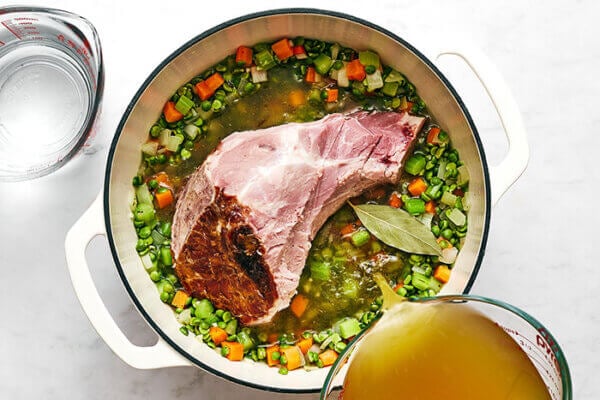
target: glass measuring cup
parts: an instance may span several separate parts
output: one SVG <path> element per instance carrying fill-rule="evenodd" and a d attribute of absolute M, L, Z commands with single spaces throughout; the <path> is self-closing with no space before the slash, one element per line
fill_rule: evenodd
<path fill-rule="evenodd" d="M 103 90 L 103 67 L 100 43 L 95 28 L 84 18 L 61 10 L 20 6 L 0 7 L 0 181 L 18 181 L 41 176 L 54 171 L 75 155 L 91 134 L 101 101 Z"/>
<path fill-rule="evenodd" d="M 500 301 L 473 295 L 449 295 L 428 298 L 408 299 L 412 302 L 427 304 L 443 303 L 456 304 L 467 304 L 481 313 L 501 328 L 515 341 L 532 362 L 547 388 L 552 400 L 572 400 L 572 394 L 570 374 L 565 357 L 556 341 L 547 329 L 535 319 L 520 309 Z M 352 355 L 361 342 L 378 324 L 374 323 L 358 335 L 342 352 L 330 370 L 321 393 L 321 400 L 343 399 L 343 394 L 340 389 L 349 366 L 352 362 Z"/>

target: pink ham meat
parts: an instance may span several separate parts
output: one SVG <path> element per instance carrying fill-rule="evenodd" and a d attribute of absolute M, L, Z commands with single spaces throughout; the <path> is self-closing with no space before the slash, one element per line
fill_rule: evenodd
<path fill-rule="evenodd" d="M 333 114 L 312 123 L 292 123 L 266 129 L 234 133 L 227 137 L 193 174 L 178 197 L 174 219 L 172 248 L 176 259 L 175 271 L 185 289 L 194 296 L 209 299 L 218 307 L 229 310 L 247 325 L 267 322 L 280 310 L 287 307 L 296 290 L 313 238 L 325 221 L 347 200 L 376 185 L 397 182 L 404 157 L 424 122 L 424 118 L 393 112 L 357 112 L 349 115 Z"/>

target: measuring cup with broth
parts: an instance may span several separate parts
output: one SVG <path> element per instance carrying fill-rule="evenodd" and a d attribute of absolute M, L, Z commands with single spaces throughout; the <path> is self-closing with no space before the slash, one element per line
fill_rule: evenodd
<path fill-rule="evenodd" d="M 340 355 L 330 371 L 321 394 L 321 399 L 358 400 L 374 399 L 381 400 L 403 398 L 425 400 L 431 399 L 458 400 L 572 400 L 570 374 L 564 355 L 550 333 L 536 320 L 524 312 L 503 302 L 476 296 L 462 295 L 406 300 L 396 295 L 386 286 L 384 293 L 384 312 L 380 319 L 356 338 Z"/>
<path fill-rule="evenodd" d="M 101 101 L 103 89 L 103 68 L 100 44 L 95 28 L 84 18 L 62 10 L 19 6 L 0 7 L 0 181 L 18 181 L 42 176 L 59 168 L 77 152 L 90 136 Z"/>

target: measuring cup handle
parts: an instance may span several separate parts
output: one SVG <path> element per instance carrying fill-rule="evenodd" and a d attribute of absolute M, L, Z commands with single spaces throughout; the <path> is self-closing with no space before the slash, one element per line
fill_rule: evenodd
<path fill-rule="evenodd" d="M 193 365 L 189 361 L 173 349 L 163 340 L 159 338 L 158 342 L 153 346 L 143 347 L 132 344 L 123 333 L 110 314 L 101 298 L 93 281 L 85 255 L 85 251 L 90 241 L 98 235 L 106 236 L 103 214 L 102 197 L 102 192 L 69 231 L 66 236 L 65 245 L 67 263 L 73 286 L 84 311 L 97 332 L 117 356 L 133 367 L 141 369 L 150 369 L 166 367 Z"/>
<path fill-rule="evenodd" d="M 468 40 L 461 38 L 446 38 L 433 44 L 427 43 L 424 48 L 429 50 L 428 58 L 435 62 L 443 55 L 455 55 L 464 61 L 482 84 L 493 104 L 499 117 L 508 142 L 508 150 L 506 156 L 498 165 L 490 166 L 491 194 L 491 201 L 494 206 L 500 198 L 521 175 L 527 166 L 529 158 L 529 148 L 526 133 L 517 104 L 499 71 L 486 55 L 475 46 L 471 45 Z"/>

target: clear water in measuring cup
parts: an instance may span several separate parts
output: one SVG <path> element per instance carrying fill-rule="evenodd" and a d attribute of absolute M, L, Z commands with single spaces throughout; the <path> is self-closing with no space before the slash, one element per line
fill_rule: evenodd
<path fill-rule="evenodd" d="M 94 121 L 101 95 L 101 56 L 95 30 L 82 18 L 57 10 L 25 9 L 8 8 L 6 12 L 0 14 L 0 180 L 21 180 L 43 175 L 56 169 L 73 156 L 89 135 Z M 88 37 L 83 34 L 87 28 Z"/>
<path fill-rule="evenodd" d="M 86 121 L 92 99 L 90 97 L 89 83 L 79 66 L 67 55 L 62 51 L 53 47 L 33 42 L 19 47 L 10 53 L 0 66 L 0 159 L 5 168 L 27 170 L 45 160 L 43 168 L 57 161 L 63 151 L 73 145 L 78 139 L 78 133 Z"/>

